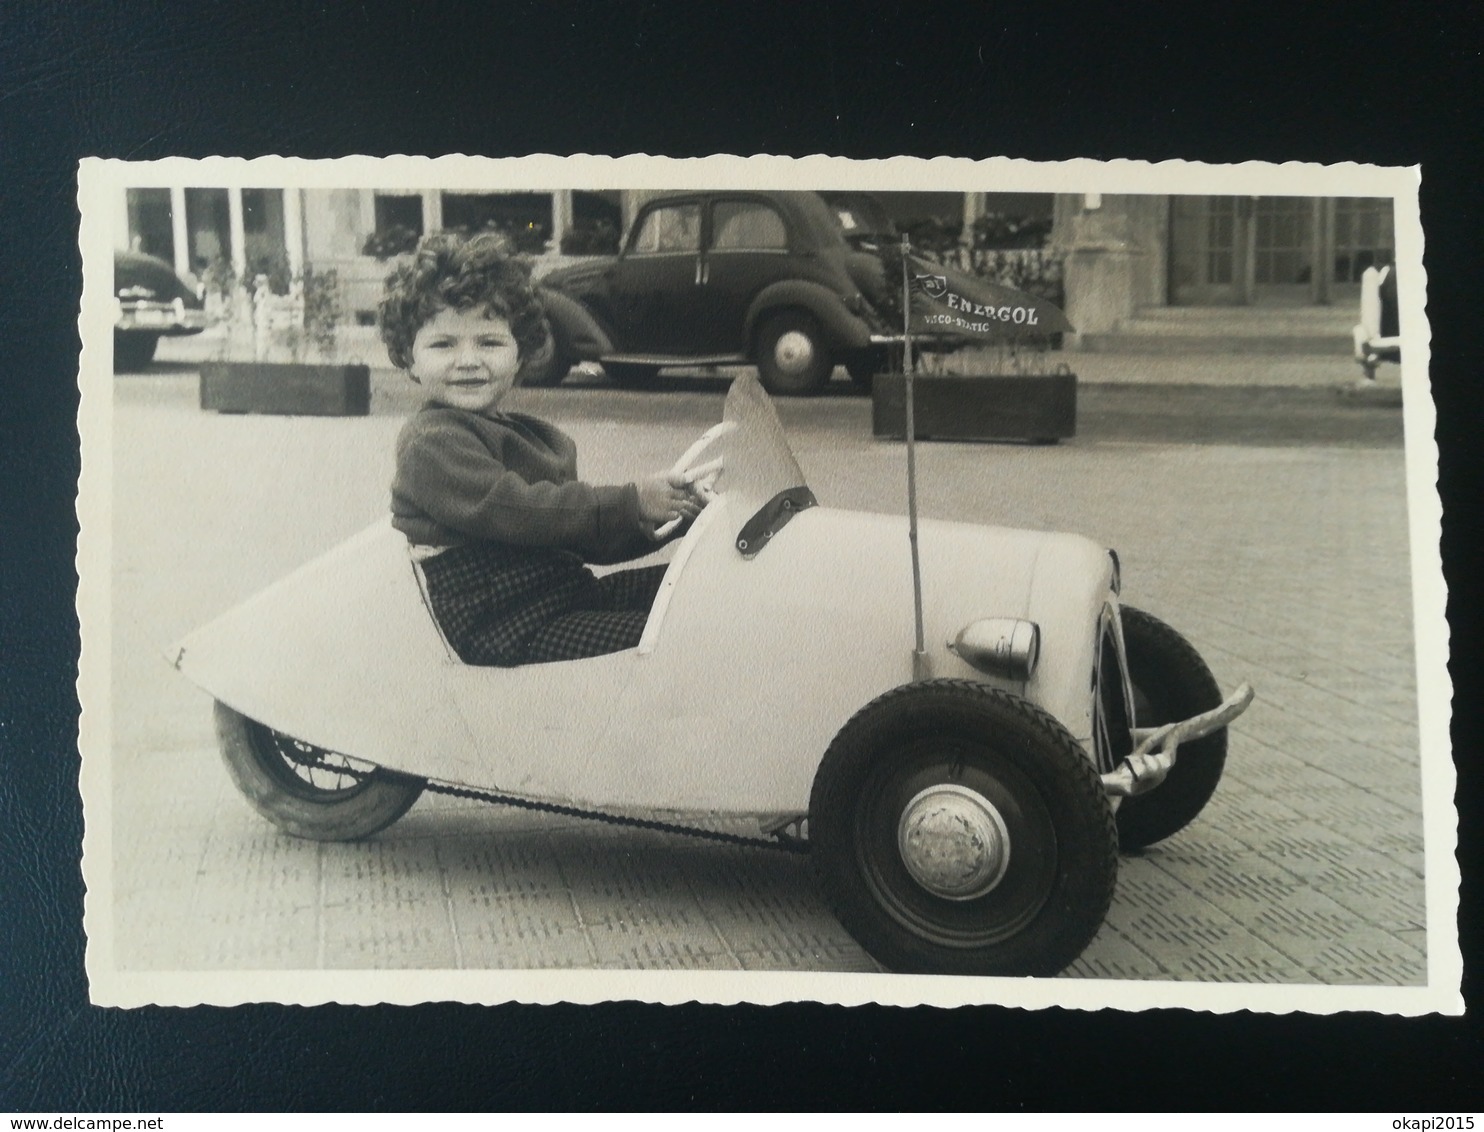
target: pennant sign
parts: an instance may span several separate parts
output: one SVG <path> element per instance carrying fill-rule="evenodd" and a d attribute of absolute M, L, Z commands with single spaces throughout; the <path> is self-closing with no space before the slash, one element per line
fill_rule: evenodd
<path fill-rule="evenodd" d="M 1074 330 L 1062 311 L 1048 301 L 1015 289 L 989 282 L 947 266 L 908 256 L 907 267 L 911 288 L 910 332 L 917 335 L 991 339 L 1043 337 Z"/>

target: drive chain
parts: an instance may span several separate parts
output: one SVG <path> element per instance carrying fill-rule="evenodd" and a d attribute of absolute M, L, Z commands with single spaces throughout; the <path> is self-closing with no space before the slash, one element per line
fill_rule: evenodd
<path fill-rule="evenodd" d="M 805 854 L 808 850 L 808 840 L 780 834 L 774 838 L 754 837 L 705 829 L 652 819 L 641 818 L 535 800 L 472 788 L 447 785 L 428 781 L 424 788 L 434 793 L 557 815 L 735 845 Z"/>
<path fill-rule="evenodd" d="M 521 797 L 488 790 L 445 784 L 424 779 L 423 788 L 433 793 L 608 824 L 688 837 L 751 848 L 761 848 L 793 853 L 807 853 L 808 839 L 779 832 L 773 837 L 752 837 L 652 819 L 633 817 Z M 285 737 L 297 749 L 294 754 L 280 751 L 300 766 L 322 769 L 359 781 L 369 780 L 378 773 L 378 769 L 363 770 L 350 764 L 341 754 L 333 756 L 345 761 L 330 763 L 325 756 L 335 754 Z"/>

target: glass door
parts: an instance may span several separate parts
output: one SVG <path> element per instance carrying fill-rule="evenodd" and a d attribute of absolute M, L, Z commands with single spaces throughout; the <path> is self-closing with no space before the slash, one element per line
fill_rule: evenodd
<path fill-rule="evenodd" d="M 1354 302 L 1361 276 L 1367 266 L 1391 262 L 1394 254 L 1394 231 L 1391 198 L 1249 197 L 1186 197 L 1171 197 L 1169 253 L 1169 302 L 1176 306 L 1223 305 L 1292 306 Z"/>
<path fill-rule="evenodd" d="M 1325 300 L 1314 266 L 1323 262 L 1319 241 L 1323 228 L 1323 198 L 1295 197 L 1176 197 L 1172 199 L 1170 237 L 1170 298 L 1172 305 L 1301 305 Z"/>
<path fill-rule="evenodd" d="M 1316 239 L 1321 229 L 1322 199 L 1301 197 L 1250 197 L 1248 230 L 1244 233 L 1250 252 L 1247 258 L 1249 274 L 1243 286 L 1248 304 L 1264 306 L 1300 306 L 1320 301 L 1321 293 L 1314 266 L 1321 261 Z"/>
<path fill-rule="evenodd" d="M 1243 303 L 1242 280 L 1245 274 L 1246 239 L 1239 238 L 1239 200 L 1233 197 L 1176 196 L 1171 198 L 1169 287 L 1171 305 L 1223 305 Z"/>

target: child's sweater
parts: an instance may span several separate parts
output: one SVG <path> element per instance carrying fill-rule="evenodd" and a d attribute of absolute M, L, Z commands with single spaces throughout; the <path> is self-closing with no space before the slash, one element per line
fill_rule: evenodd
<path fill-rule="evenodd" d="M 642 525 L 636 485 L 594 487 L 576 480 L 576 445 L 557 427 L 537 418 L 515 413 L 482 414 L 430 404 L 411 417 L 398 436 L 392 498 L 393 525 L 413 543 L 443 548 L 473 542 L 496 542 L 512 547 L 542 547 L 569 551 L 592 563 L 613 563 L 639 556 L 655 548 Z"/>

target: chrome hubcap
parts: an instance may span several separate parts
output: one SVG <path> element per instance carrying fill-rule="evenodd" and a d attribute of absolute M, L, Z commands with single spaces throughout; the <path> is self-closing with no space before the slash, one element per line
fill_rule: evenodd
<path fill-rule="evenodd" d="M 898 825 L 898 849 L 904 865 L 914 880 L 930 893 L 945 899 L 963 901 L 974 899 L 992 890 L 1004 877 L 1010 858 L 1010 841 L 1006 824 L 993 803 L 977 792 L 956 784 L 940 784 L 923 789 L 906 804 Z"/>
<path fill-rule="evenodd" d="M 814 359 L 814 343 L 808 335 L 799 331 L 787 331 L 776 340 L 774 348 L 774 361 L 780 370 L 790 373 L 800 373 L 808 369 Z"/>

